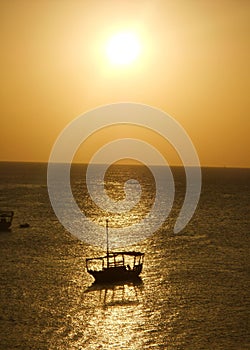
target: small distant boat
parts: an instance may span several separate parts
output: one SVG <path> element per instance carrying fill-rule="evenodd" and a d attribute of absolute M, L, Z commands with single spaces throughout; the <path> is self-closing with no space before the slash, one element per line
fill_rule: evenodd
<path fill-rule="evenodd" d="M 110 252 L 108 242 L 108 220 L 106 220 L 107 247 L 107 252 L 106 256 L 102 257 L 92 258 L 86 258 L 86 264 L 87 272 L 94 277 L 96 283 L 100 283 L 122 281 L 134 281 L 138 280 L 143 267 L 144 253 L 134 251 L 116 252 Z M 130 264 L 127 263 L 130 262 Z"/>
<path fill-rule="evenodd" d="M 20 224 L 19 227 L 20 228 L 29 228 L 30 226 L 30 224 L 26 223 L 22 223 L 24 224 Z"/>
<path fill-rule="evenodd" d="M 14 214 L 14 212 L 12 211 L 6 211 L 0 210 L 0 230 L 3 231 L 10 229 L 12 222 Z"/>

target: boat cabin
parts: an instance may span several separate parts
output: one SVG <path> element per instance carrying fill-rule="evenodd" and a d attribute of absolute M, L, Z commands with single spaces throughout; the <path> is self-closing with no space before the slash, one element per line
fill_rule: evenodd
<path fill-rule="evenodd" d="M 102 282 L 109 281 L 132 280 L 138 278 L 138 277 L 142 270 L 143 263 L 144 257 L 144 253 L 132 251 L 130 252 L 109 252 L 107 256 L 95 258 L 90 258 L 86 259 L 86 264 L 87 272 L 91 274 L 95 279 Z"/>

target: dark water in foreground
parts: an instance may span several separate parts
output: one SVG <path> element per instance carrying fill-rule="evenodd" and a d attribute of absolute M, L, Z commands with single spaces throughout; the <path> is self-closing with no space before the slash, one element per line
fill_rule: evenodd
<path fill-rule="evenodd" d="M 46 189 L 46 164 L 37 164 L 0 163 L 0 207 L 14 210 L 15 214 L 11 232 L 0 232 L 0 349 L 129 349 L 133 350 L 150 349 L 250 349 L 248 314 L 249 306 L 249 230 L 250 169 L 203 169 L 203 190 L 198 208 L 190 224 L 178 235 L 172 234 L 172 228 L 183 200 L 185 185 L 181 169 L 174 169 L 176 188 L 176 200 L 169 218 L 157 233 L 130 249 L 138 249 L 146 253 L 141 285 L 128 284 L 108 286 L 100 288 L 91 287 L 92 279 L 85 271 L 85 257 L 97 256 L 103 251 L 79 241 L 64 230 L 51 209 Z M 143 184 L 143 202 L 132 215 L 139 220 L 140 215 L 139 208 L 146 210 L 151 203 L 154 186 L 151 175 L 142 167 L 117 166 L 112 168 L 107 178 L 108 190 L 113 197 L 122 196 L 122 183 L 125 177 L 136 174 Z M 97 220 L 102 214 L 87 197 L 82 178 L 82 167 L 76 165 L 72 171 L 72 187 L 80 205 L 93 220 Z M 28 222 L 32 227 L 20 230 L 19 223 Z M 131 218 L 124 215 L 121 222 L 128 223 Z M 110 219 L 119 223 L 119 216 L 114 216 Z"/>

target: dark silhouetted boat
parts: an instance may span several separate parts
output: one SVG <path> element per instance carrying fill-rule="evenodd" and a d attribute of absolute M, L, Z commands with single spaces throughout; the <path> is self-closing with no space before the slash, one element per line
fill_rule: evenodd
<path fill-rule="evenodd" d="M 101 283 L 120 281 L 134 281 L 138 279 L 143 267 L 144 253 L 134 251 L 114 252 L 109 252 L 108 237 L 108 220 L 106 220 L 107 247 L 107 252 L 106 256 L 102 257 L 92 258 L 86 258 L 86 264 L 87 272 L 94 277 L 96 283 Z"/>
<path fill-rule="evenodd" d="M 9 230 L 11 226 L 13 217 L 14 216 L 14 212 L 12 211 L 7 211 L 9 210 L 3 211 L 5 210 L 0 210 L 0 230 L 3 231 Z"/>
<path fill-rule="evenodd" d="M 27 223 L 23 223 L 19 225 L 19 228 L 29 228 L 30 226 L 31 225 Z"/>

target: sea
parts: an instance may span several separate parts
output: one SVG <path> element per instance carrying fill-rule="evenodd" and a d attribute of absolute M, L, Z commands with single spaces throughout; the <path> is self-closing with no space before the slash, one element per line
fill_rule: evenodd
<path fill-rule="evenodd" d="M 78 238 L 63 226 L 55 214 L 50 202 L 47 186 L 47 163 L 28 163 L 0 162 L 0 209 L 13 210 L 14 214 L 11 231 L 0 232 L 0 349 L 7 350 L 49 349 L 70 350 L 123 349 L 134 350 L 153 349 L 182 350 L 250 349 L 249 312 L 249 242 L 250 220 L 250 169 L 218 168 L 202 168 L 202 189 L 199 203 L 191 221 L 179 232 L 175 234 L 173 229 L 184 200 L 186 188 L 185 173 L 183 167 L 171 167 L 175 186 L 174 203 L 169 215 L 158 229 L 139 241 L 134 241 L 119 250 L 135 250 L 145 253 L 144 263 L 140 281 L 98 285 L 93 284 L 93 277 L 86 272 L 85 258 L 105 255 L 105 248 Z M 103 184 L 108 195 L 115 200 L 125 199 L 124 184 L 128 179 L 134 179 L 141 184 L 141 198 L 134 208 L 124 213 L 107 212 L 98 206 L 88 194 L 85 177 L 87 165 L 74 163 L 71 167 L 71 189 L 76 202 L 86 218 L 105 231 L 103 223 L 108 216 L 110 226 L 121 228 L 137 223 L 146 215 L 152 206 L 157 185 L 150 170 L 141 164 L 131 165 L 114 164 L 107 169 Z M 63 206 L 67 200 L 62 194 L 61 201 Z M 30 227 L 20 228 L 23 223 L 28 223 Z M 98 191 L 100 183 L 94 183 Z M 99 172 L 98 164 L 95 171 Z"/>

